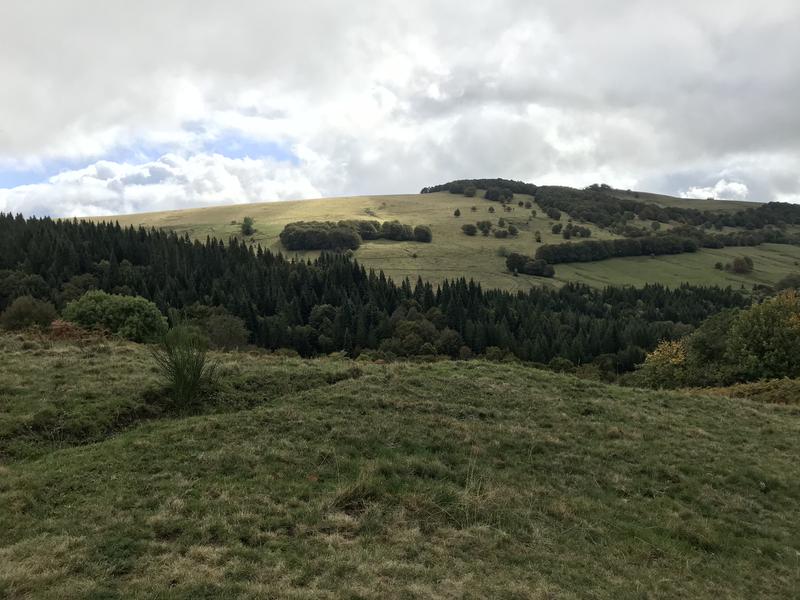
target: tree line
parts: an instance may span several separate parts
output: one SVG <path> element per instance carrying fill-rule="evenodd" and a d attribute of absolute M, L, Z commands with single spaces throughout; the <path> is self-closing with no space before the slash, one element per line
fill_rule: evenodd
<path fill-rule="evenodd" d="M 460 193 L 469 187 L 486 190 L 507 190 L 511 193 L 531 195 L 550 218 L 557 220 L 560 216 L 559 212 L 565 212 L 573 218 L 614 230 L 624 235 L 626 225 L 636 217 L 662 223 L 675 222 L 696 227 L 721 230 L 726 227 L 754 230 L 768 227 L 800 224 L 800 205 L 788 203 L 772 202 L 735 211 L 722 211 L 704 210 L 682 207 L 663 206 L 629 197 L 620 197 L 619 192 L 607 185 L 595 184 L 584 189 L 580 189 L 563 186 L 537 186 L 531 183 L 502 179 L 464 179 L 424 188 L 421 193 L 448 191 L 452 193 Z"/>
<path fill-rule="evenodd" d="M 293 260 L 232 238 L 228 243 L 209 237 L 203 242 L 171 232 L 73 220 L 29 219 L 0 214 L 0 310 L 5 310 L 18 297 L 32 297 L 61 309 L 93 289 L 117 295 L 139 296 L 153 302 L 162 314 L 205 306 L 240 319 L 251 344 L 273 349 L 290 347 L 305 356 L 342 350 L 353 355 L 372 350 L 398 356 L 434 353 L 460 356 L 482 354 L 494 346 L 530 362 L 548 363 L 558 356 L 578 364 L 601 360 L 619 370 L 629 370 L 662 339 L 675 339 L 710 315 L 726 308 L 744 306 L 749 301 L 732 289 L 652 286 L 598 290 L 570 284 L 558 290 L 534 289 L 520 293 L 482 289 L 478 283 L 460 278 L 434 287 L 428 282 L 392 281 L 381 272 L 367 271 L 344 253 L 324 253 L 315 260 Z"/>
<path fill-rule="evenodd" d="M 430 227 L 423 225 L 412 226 L 395 221 L 380 222 L 371 220 L 344 220 L 337 222 L 300 221 L 287 224 L 279 236 L 284 247 L 289 250 L 355 250 L 359 248 L 363 240 L 371 240 L 384 239 L 396 241 L 413 241 L 427 243 L 432 242 L 432 232 Z"/>

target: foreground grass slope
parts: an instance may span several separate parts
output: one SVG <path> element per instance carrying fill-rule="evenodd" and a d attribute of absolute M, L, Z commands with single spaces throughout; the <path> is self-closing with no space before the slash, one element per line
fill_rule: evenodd
<path fill-rule="evenodd" d="M 626 258 L 590 263 L 557 266 L 555 279 L 515 277 L 506 270 L 504 258 L 497 253 L 502 249 L 532 256 L 536 251 L 535 232 L 540 231 L 542 243 L 562 243 L 563 238 L 550 232 L 553 223 L 535 203 L 536 216 L 528 222 L 531 211 L 517 205 L 518 200 L 531 201 L 531 197 L 516 195 L 512 212 L 503 212 L 499 204 L 479 197 L 471 198 L 445 193 L 420 195 L 370 196 L 261 203 L 113 217 L 123 225 L 139 225 L 167 228 L 201 239 L 211 235 L 223 239 L 240 234 L 241 222 L 246 215 L 254 218 L 256 231 L 250 240 L 276 251 L 284 251 L 277 237 L 287 223 L 300 220 L 377 219 L 383 221 L 397 219 L 404 223 L 429 225 L 434 233 L 432 244 L 378 241 L 365 242 L 354 256 L 365 266 L 383 271 L 396 280 L 421 278 L 434 282 L 457 277 L 475 278 L 488 288 L 523 289 L 539 285 L 558 286 L 571 280 L 599 286 L 627 283 L 637 285 L 654 282 L 676 285 L 685 282 L 752 287 L 756 283 L 774 284 L 786 274 L 797 270 L 800 259 L 800 247 L 767 245 L 756 248 L 734 248 L 652 259 Z M 517 238 L 471 237 L 462 234 L 461 224 L 490 219 L 495 225 L 500 217 L 514 224 L 521 230 Z M 745 275 L 714 270 L 716 261 L 728 262 L 743 254 L 751 255 L 756 263 L 755 273 Z M 685 203 L 697 202 L 700 209 L 726 209 L 728 202 L 673 200 Z M 589 223 L 593 239 L 614 238 L 612 234 Z M 452 215 L 457 208 L 462 213 L 458 219 Z M 317 253 L 291 253 L 309 257 Z M 496 209 L 495 214 L 487 213 L 490 206 Z M 649 226 L 649 222 L 638 222 L 639 226 Z M 670 197 L 652 196 L 662 201 Z M 743 203 L 735 203 L 740 210 Z"/>
<path fill-rule="evenodd" d="M 143 347 L 99 341 L 80 350 L 68 344 L 5 336 L 0 339 L 0 440 L 0 596 L 60 598 L 220 598 L 603 597 L 790 597 L 800 587 L 800 489 L 796 458 L 800 449 L 800 413 L 796 407 L 674 393 L 656 393 L 601 385 L 507 363 L 461 362 L 379 364 L 328 358 L 312 361 L 252 354 L 219 355 L 222 384 L 189 414 L 164 399 Z M 85 413 L 129 415 L 93 428 Z"/>

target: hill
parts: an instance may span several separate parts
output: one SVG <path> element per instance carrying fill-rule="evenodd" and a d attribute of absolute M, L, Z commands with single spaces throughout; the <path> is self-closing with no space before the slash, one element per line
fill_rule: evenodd
<path fill-rule="evenodd" d="M 474 278 L 488 288 L 514 290 L 543 285 L 558 287 L 567 282 L 582 282 L 599 287 L 620 284 L 640 285 L 656 282 L 672 285 L 685 283 L 753 288 L 753 284 L 772 285 L 788 273 L 795 272 L 800 261 L 800 246 L 764 244 L 757 247 L 709 249 L 690 255 L 620 258 L 593 263 L 557 265 L 555 278 L 516 277 L 506 269 L 503 254 L 511 251 L 532 256 L 540 245 L 564 242 L 561 235 L 552 233 L 553 221 L 530 195 L 516 194 L 506 213 L 496 203 L 478 196 L 470 198 L 445 192 L 427 194 L 348 197 L 312 200 L 271 202 L 97 218 L 96 220 L 118 220 L 120 224 L 167 228 L 200 239 L 212 236 L 224 239 L 240 234 L 242 220 L 247 215 L 254 219 L 255 233 L 246 239 L 273 250 L 286 252 L 278 238 L 285 224 L 296 221 L 336 221 L 350 219 L 396 220 L 413 225 L 429 225 L 433 232 L 433 243 L 423 245 L 411 242 L 366 241 L 355 253 L 357 260 L 369 268 L 381 270 L 396 280 L 421 278 L 434 283 L 458 277 Z M 758 206 L 754 203 L 682 199 L 637 192 L 640 201 L 660 206 L 688 207 L 725 212 Z M 462 234 L 461 225 L 487 219 L 496 224 L 501 217 L 519 229 L 518 236 L 501 239 L 479 235 L 472 237 Z M 714 269 L 716 262 L 727 263 L 745 254 L 754 259 L 755 271 L 743 274 Z M 621 237 L 591 223 L 584 223 L 591 231 L 591 239 L 612 239 Z M 648 228 L 652 221 L 636 218 L 635 224 Z M 316 256 L 317 252 L 291 252 L 299 256 Z M 517 204 L 531 201 L 531 210 Z M 541 244 L 535 241 L 536 231 L 540 232 Z M 462 213 L 460 217 L 453 216 L 456 209 Z M 625 198 L 626 192 L 616 192 Z"/>
<path fill-rule="evenodd" d="M 196 407 L 174 407 L 163 395 L 145 347 L 100 339 L 79 345 L 36 337 L 4 335 L 0 337 L 0 532 L 0 597 L 321 598 L 524 597 L 790 597 L 798 587 L 800 484 L 795 474 L 800 442 L 797 407 L 686 393 L 647 392 L 584 381 L 519 365 L 484 361 L 386 364 L 330 358 L 307 360 L 261 353 L 216 354 L 222 378 Z"/>

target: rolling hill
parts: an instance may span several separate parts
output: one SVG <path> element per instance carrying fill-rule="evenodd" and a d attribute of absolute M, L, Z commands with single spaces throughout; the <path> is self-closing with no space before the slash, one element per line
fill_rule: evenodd
<path fill-rule="evenodd" d="M 510 212 L 503 212 L 497 204 L 478 196 L 470 198 L 445 192 L 424 194 L 348 197 L 312 200 L 271 202 L 97 218 L 96 220 L 117 220 L 120 224 L 165 228 L 200 239 L 212 236 L 223 239 L 240 234 L 240 225 L 245 215 L 254 218 L 256 233 L 246 239 L 273 250 L 286 252 L 277 238 L 283 228 L 289 222 L 357 219 L 396 220 L 413 225 L 430 225 L 434 240 L 430 245 L 408 242 L 366 241 L 355 253 L 356 259 L 367 267 L 382 270 L 395 280 L 421 278 L 434 283 L 458 277 L 474 278 L 486 287 L 513 290 L 542 285 L 557 287 L 567 282 L 583 282 L 593 286 L 624 284 L 639 285 L 658 282 L 673 286 L 685 283 L 753 288 L 757 284 L 772 285 L 788 273 L 797 272 L 800 261 L 800 246 L 765 244 L 757 247 L 708 249 L 692 254 L 668 256 L 619 258 L 592 263 L 557 265 L 555 279 L 515 276 L 506 269 L 502 253 L 511 252 L 532 255 L 538 246 L 534 238 L 536 230 L 540 232 L 543 244 L 563 242 L 562 237 L 551 232 L 552 221 L 530 196 L 516 194 Z M 732 211 L 759 205 L 753 203 L 683 199 L 637 192 L 638 200 L 664 206 L 695 207 L 701 210 Z M 502 239 L 481 236 L 469 237 L 462 233 L 460 225 L 486 219 L 496 223 L 502 217 L 519 229 L 518 237 Z M 726 263 L 741 255 L 750 255 L 756 267 L 752 273 L 742 274 L 715 269 L 716 262 Z M 593 239 L 611 239 L 619 236 L 587 222 Z M 536 214 L 518 205 L 518 201 L 531 201 Z M 317 252 L 293 252 L 299 256 L 315 256 Z M 638 225 L 648 227 L 651 221 L 636 219 Z M 634 193 L 616 192 L 623 198 Z M 460 217 L 453 216 L 456 209 L 462 213 Z M 497 212 L 489 214 L 489 208 L 496 208 Z"/>
<path fill-rule="evenodd" d="M 800 447 L 797 405 L 782 406 L 701 394 L 643 391 L 590 382 L 506 362 L 468 361 L 384 363 L 331 357 L 308 360 L 258 352 L 218 354 L 220 382 L 193 406 L 175 407 L 164 393 L 145 346 L 99 339 L 79 344 L 28 335 L 0 335 L 0 596 L 11 598 L 429 598 L 791 597 L 798 588 L 800 493 L 795 464 Z"/>

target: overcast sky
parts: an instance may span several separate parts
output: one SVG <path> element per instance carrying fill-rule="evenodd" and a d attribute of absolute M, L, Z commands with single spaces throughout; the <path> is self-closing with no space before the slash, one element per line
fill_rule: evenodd
<path fill-rule="evenodd" d="M 499 176 L 545 184 L 584 186 L 594 182 L 687 196 L 800 202 L 800 3 L 795 0 L 646 0 L 358 1 L 48 0 L 3 0 L 0 4 L 0 211 L 55 216 L 113 214 L 216 204 L 359 194 L 416 193 L 421 187 L 458 178 Z"/>

